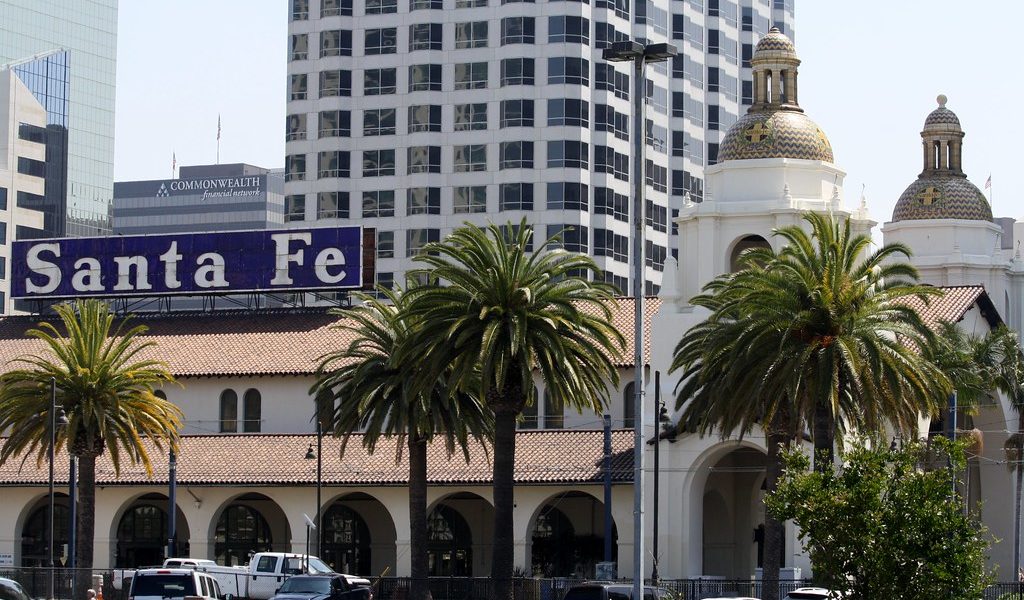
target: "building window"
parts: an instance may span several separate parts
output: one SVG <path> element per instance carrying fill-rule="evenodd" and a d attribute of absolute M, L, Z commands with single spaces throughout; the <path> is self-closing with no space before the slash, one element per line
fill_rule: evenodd
<path fill-rule="evenodd" d="M 284 218 L 285 222 L 301 221 L 305 220 L 305 195 L 290 195 L 285 197 Z"/>
<path fill-rule="evenodd" d="M 455 131 L 477 130 L 487 130 L 487 103 L 474 103 L 472 104 L 460 104 L 454 105 L 454 118 L 453 122 Z"/>
<path fill-rule="evenodd" d="M 303 140 L 307 138 L 307 117 L 305 113 L 289 115 L 286 118 L 286 141 Z"/>
<path fill-rule="evenodd" d="M 500 85 L 503 87 L 517 85 L 534 85 L 535 79 L 534 58 L 512 58 L 501 60 L 501 74 Z"/>
<path fill-rule="evenodd" d="M 321 151 L 318 155 L 318 178 L 346 178 L 350 177 L 351 165 L 350 151 L 341 151 L 333 150 L 331 151 Z"/>
<path fill-rule="evenodd" d="M 381 108 L 379 109 L 368 109 L 363 112 L 364 119 L 363 132 L 363 136 L 371 136 L 396 135 L 396 109 L 392 108 Z"/>
<path fill-rule="evenodd" d="M 397 0 L 366 0 L 365 9 L 365 14 L 389 14 L 397 12 Z"/>
<path fill-rule="evenodd" d="M 501 20 L 501 45 L 524 44 L 534 44 L 535 40 L 535 17 L 522 16 L 518 17 L 506 17 Z"/>
<path fill-rule="evenodd" d="M 319 131 L 318 135 L 320 138 L 329 137 L 349 137 L 351 134 L 351 115 L 350 111 L 344 110 L 328 110 L 319 112 Z"/>
<path fill-rule="evenodd" d="M 488 71 L 488 62 L 476 62 L 474 63 L 460 63 L 455 65 L 454 78 L 454 90 L 475 89 L 483 89 L 487 87 Z"/>
<path fill-rule="evenodd" d="M 422 173 L 440 173 L 441 169 L 441 146 L 414 146 L 407 149 L 407 174 Z"/>
<path fill-rule="evenodd" d="M 524 406 L 519 418 L 517 428 L 522 429 L 538 429 L 538 424 L 537 414 L 539 400 L 529 398 Z M 540 397 L 539 392 L 535 392 L 535 399 Z"/>
<path fill-rule="evenodd" d="M 500 106 L 500 128 L 517 127 L 533 127 L 534 123 L 534 100 L 520 100 L 503 100 Z"/>
<path fill-rule="evenodd" d="M 500 146 L 499 169 L 530 169 L 534 168 L 534 147 L 532 141 L 513 141 L 509 142 L 502 142 Z"/>
<path fill-rule="evenodd" d="M 387 231 L 377 230 L 376 235 L 376 255 L 377 259 L 392 258 L 394 257 L 394 231 Z"/>
<path fill-rule="evenodd" d="M 351 96 L 352 90 L 352 79 L 351 72 L 347 70 L 329 70 L 320 72 L 320 97 Z"/>
<path fill-rule="evenodd" d="M 453 167 L 455 172 L 473 172 L 486 171 L 487 167 L 487 144 L 469 144 L 467 145 L 457 145 L 453 147 Z"/>
<path fill-rule="evenodd" d="M 422 10 L 443 10 L 443 0 L 410 0 L 409 5 L 409 11 Z"/>
<path fill-rule="evenodd" d="M 501 184 L 499 188 L 499 211 L 524 210 L 533 210 L 533 183 L 510 183 L 508 184 Z"/>
<path fill-rule="evenodd" d="M 646 205 L 646 224 L 655 231 L 662 232 L 667 232 L 667 207 L 659 205 L 648 199 L 645 203 Z"/>
<path fill-rule="evenodd" d="M 549 17 L 548 24 L 548 43 L 577 43 L 589 45 L 590 35 L 589 37 L 590 26 L 589 21 L 586 17 L 558 15 Z"/>
<path fill-rule="evenodd" d="M 547 105 L 547 124 L 550 126 L 564 126 L 589 127 L 589 104 L 586 100 L 572 99 L 549 99 Z"/>
<path fill-rule="evenodd" d="M 406 257 L 412 257 L 420 253 L 428 243 L 435 243 L 439 241 L 440 237 L 440 229 L 410 229 L 406 231 L 407 236 L 406 243 Z"/>
<path fill-rule="evenodd" d="M 243 431 L 248 433 L 251 432 L 259 432 L 261 428 L 261 395 L 259 391 L 255 389 L 248 389 L 243 396 Z"/>
<path fill-rule="evenodd" d="M 612 216 L 616 220 L 622 222 L 628 222 L 628 198 L 623 194 L 615 193 L 612 189 L 605 187 L 594 187 L 594 213 Z"/>
<path fill-rule="evenodd" d="M 286 156 L 285 175 L 285 181 L 289 181 L 304 180 L 306 171 L 306 154 L 298 154 L 296 155 L 290 155 Z"/>
<path fill-rule="evenodd" d="M 428 50 L 443 50 L 443 28 L 442 24 L 436 23 L 418 23 L 409 26 L 409 51 Z"/>
<path fill-rule="evenodd" d="M 552 244 L 549 248 L 563 248 L 569 252 L 588 253 L 589 249 L 588 240 L 588 229 L 586 226 L 574 225 L 552 224 L 547 226 L 547 236 L 549 239 L 558 235 L 559 241 Z"/>
<path fill-rule="evenodd" d="M 586 212 L 589 210 L 589 190 L 587 184 L 575 182 L 548 182 L 547 187 L 547 210 L 574 210 Z"/>
<path fill-rule="evenodd" d="M 352 32 L 349 30 L 329 30 L 320 32 L 320 57 L 345 56 L 352 56 Z"/>
<path fill-rule="evenodd" d="M 610 257 L 617 261 L 625 263 L 628 263 L 628 250 L 629 238 L 625 236 L 616 234 L 611 230 L 595 228 L 594 232 L 593 249 L 594 256 L 603 256 Z"/>
<path fill-rule="evenodd" d="M 572 168 L 587 169 L 589 162 L 589 148 L 587 143 L 573 140 L 558 140 L 547 142 L 547 164 L 548 168 Z"/>
<path fill-rule="evenodd" d="M 291 20 L 296 21 L 307 20 L 309 15 L 309 0 L 291 0 Z"/>
<path fill-rule="evenodd" d="M 667 192 L 668 176 L 666 167 L 656 164 L 649 158 L 646 162 L 645 177 L 647 185 L 652 187 L 655 191 Z"/>
<path fill-rule="evenodd" d="M 320 4 L 321 8 L 321 17 L 340 16 L 353 16 L 353 5 L 352 0 L 321 0 Z"/>
<path fill-rule="evenodd" d="M 442 66 L 439 64 L 418 64 L 409 66 L 409 77 L 408 88 L 409 92 L 420 91 L 442 91 Z"/>
<path fill-rule="evenodd" d="M 487 209 L 487 190 L 486 186 L 463 186 L 453 188 L 453 213 L 458 214 L 485 213 Z"/>
<path fill-rule="evenodd" d="M 294 61 L 299 60 L 304 60 L 308 59 L 308 34 L 295 34 L 291 36 L 290 60 Z"/>
<path fill-rule="evenodd" d="M 364 37 L 364 55 L 395 54 L 397 49 L 397 28 L 382 28 L 366 29 Z"/>
<path fill-rule="evenodd" d="M 552 57 L 548 59 L 548 84 L 576 84 L 585 86 L 589 86 L 589 62 L 587 59 L 575 57 Z"/>
<path fill-rule="evenodd" d="M 441 132 L 441 105 L 414 105 L 409 107 L 408 126 L 408 133 L 421 132 Z"/>
<path fill-rule="evenodd" d="M 318 192 L 317 217 L 319 219 L 349 218 L 349 192 Z"/>
<path fill-rule="evenodd" d="M 559 429 L 564 427 L 564 406 L 560 403 L 556 403 L 552 398 L 548 390 L 545 390 L 544 397 L 544 429 Z"/>
<path fill-rule="evenodd" d="M 664 264 L 668 250 L 665 247 L 655 244 L 651 240 L 647 240 L 645 246 L 645 262 L 646 266 L 650 267 L 656 271 L 660 272 L 664 272 Z"/>
<path fill-rule="evenodd" d="M 608 63 L 596 63 L 595 68 L 595 88 L 599 90 L 604 90 L 613 92 L 616 97 L 627 100 L 629 99 L 629 75 L 616 70 L 612 64 Z"/>
<path fill-rule="evenodd" d="M 366 218 L 385 217 L 394 217 L 394 190 L 381 190 L 379 191 L 368 191 L 363 193 L 362 213 L 362 217 Z"/>
<path fill-rule="evenodd" d="M 363 177 L 390 176 L 395 175 L 395 149 L 381 149 L 377 150 L 363 150 L 363 162 L 362 173 Z"/>
<path fill-rule="evenodd" d="M 604 131 L 613 133 L 616 138 L 628 141 L 628 115 L 626 114 L 617 112 L 612 106 L 605 104 L 596 104 L 595 108 L 594 127 L 595 131 Z"/>
<path fill-rule="evenodd" d="M 634 382 L 626 385 L 623 394 L 623 428 L 633 428 L 635 421 L 635 386 Z"/>
<path fill-rule="evenodd" d="M 8 210 L 8 192 L 7 188 L 0 187 L 0 210 Z"/>
<path fill-rule="evenodd" d="M 440 215 L 440 188 L 436 187 L 422 187 L 420 188 L 409 188 L 407 191 L 407 215 Z"/>
<path fill-rule="evenodd" d="M 488 21 L 461 22 L 455 25 L 455 49 L 483 48 L 487 47 L 488 37 Z"/>
<path fill-rule="evenodd" d="M 628 35 L 619 31 L 611 24 L 598 21 L 595 25 L 595 43 L 594 45 L 596 49 L 602 49 L 610 47 L 613 43 L 625 41 L 628 41 Z"/>
<path fill-rule="evenodd" d="M 364 96 L 396 94 L 396 68 L 381 68 L 379 69 L 368 69 L 364 71 Z"/>
<path fill-rule="evenodd" d="M 220 398 L 220 432 L 225 433 L 233 433 L 237 432 L 238 405 L 238 397 L 236 392 L 230 389 L 222 391 Z"/>
<path fill-rule="evenodd" d="M 456 8 L 469 8 L 486 7 L 488 4 L 487 0 L 456 0 Z"/>

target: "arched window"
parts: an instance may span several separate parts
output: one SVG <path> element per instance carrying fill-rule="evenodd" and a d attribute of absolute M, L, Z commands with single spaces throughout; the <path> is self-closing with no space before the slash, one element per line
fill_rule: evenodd
<path fill-rule="evenodd" d="M 163 400 L 167 400 L 167 396 L 165 392 L 161 390 L 156 390 L 153 392 L 155 396 Z"/>
<path fill-rule="evenodd" d="M 533 398 L 528 399 L 526 404 L 523 409 L 519 421 L 519 429 L 534 429 L 538 428 L 538 404 L 537 400 L 538 396 L 536 392 Z"/>
<path fill-rule="evenodd" d="M 741 239 L 735 246 L 730 257 L 730 272 L 735 273 L 740 269 L 740 256 L 747 250 L 755 248 L 761 248 L 770 249 L 771 247 L 768 241 L 762 237 L 757 235 L 748 235 Z"/>
<path fill-rule="evenodd" d="M 238 565 L 248 563 L 250 552 L 272 551 L 272 537 L 270 528 L 266 520 L 260 512 L 246 505 L 235 504 L 227 507 L 218 520 L 215 532 L 215 560 L 221 565 Z"/>
<path fill-rule="evenodd" d="M 575 543 L 575 531 L 570 521 L 562 511 L 552 506 L 547 506 L 537 518 L 532 537 L 532 574 L 547 577 L 574 575 L 575 561 L 574 552 L 566 550 L 574 549 Z"/>
<path fill-rule="evenodd" d="M 322 559 L 338 572 L 365 575 L 370 573 L 371 564 L 370 560 L 371 544 L 369 530 L 364 519 L 355 511 L 338 502 L 333 504 L 323 515 Z"/>
<path fill-rule="evenodd" d="M 455 509 L 445 505 L 439 505 L 432 510 L 427 519 L 428 533 L 428 575 L 433 576 L 472 576 L 472 536 L 467 522 Z"/>
<path fill-rule="evenodd" d="M 320 428 L 322 432 L 330 432 L 333 428 L 332 424 L 335 405 L 334 400 L 331 394 L 326 392 L 320 392 L 314 399 L 314 413 L 319 419 Z"/>
<path fill-rule="evenodd" d="M 564 408 L 560 403 L 556 405 L 548 391 L 544 391 L 544 429 L 559 429 L 564 427 Z"/>
<path fill-rule="evenodd" d="M 244 411 L 243 432 L 259 432 L 261 427 L 261 396 L 259 391 L 255 389 L 250 389 L 245 392 L 243 399 Z"/>
<path fill-rule="evenodd" d="M 149 503 L 135 505 L 123 514 L 118 527 L 115 566 L 131 568 L 159 564 L 164 557 L 167 540 L 167 521 L 165 509 Z"/>
<path fill-rule="evenodd" d="M 23 527 L 21 551 L 23 567 L 42 567 L 48 564 L 47 542 L 49 534 L 49 507 L 45 505 L 33 511 Z M 69 510 L 67 506 L 60 504 L 54 504 L 54 525 L 55 559 L 60 557 L 65 544 L 69 543 Z"/>
<path fill-rule="evenodd" d="M 634 427 L 635 403 L 635 383 L 631 381 L 625 388 L 623 394 L 623 428 L 630 428 Z"/>
<path fill-rule="evenodd" d="M 230 389 L 223 391 L 220 397 L 220 432 L 231 433 L 237 432 L 238 404 L 238 400 L 237 393 Z"/>

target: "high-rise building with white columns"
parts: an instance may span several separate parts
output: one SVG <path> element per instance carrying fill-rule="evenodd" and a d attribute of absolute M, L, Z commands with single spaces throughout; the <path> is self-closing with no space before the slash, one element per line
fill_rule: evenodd
<path fill-rule="evenodd" d="M 694 202 L 703 199 L 703 167 L 716 161 L 720 139 L 751 102 L 753 93 L 749 62 L 754 44 L 774 25 L 793 37 L 793 0 L 660 0 L 634 4 L 628 0 L 551 1 L 477 0 L 291 0 L 290 9 L 286 133 L 285 222 L 357 223 L 377 229 L 377 278 L 380 283 L 399 281 L 419 248 L 467 220 L 475 224 L 529 221 L 539 238 L 562 231 L 565 247 L 593 255 L 609 280 L 627 291 L 630 272 L 631 63 L 605 63 L 600 53 L 610 42 L 627 39 L 676 44 L 680 54 L 671 61 L 647 66 L 647 218 L 646 277 L 648 293 L 658 290 L 665 258 L 676 251 L 672 220 L 688 193 Z"/>

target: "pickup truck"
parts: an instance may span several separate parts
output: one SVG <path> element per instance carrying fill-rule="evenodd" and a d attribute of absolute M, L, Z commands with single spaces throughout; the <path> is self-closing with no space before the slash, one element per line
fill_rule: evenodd
<path fill-rule="evenodd" d="M 220 590 L 225 597 L 244 598 L 251 600 L 269 600 L 285 580 L 292 575 L 333 573 L 332 569 L 317 557 L 302 554 L 274 552 L 255 553 L 247 566 L 221 566 L 209 560 L 188 558 L 167 558 L 163 567 L 186 568 L 208 574 L 218 581 Z M 135 575 L 135 569 L 114 569 L 112 582 L 115 589 L 123 589 L 128 587 L 125 583 Z"/>

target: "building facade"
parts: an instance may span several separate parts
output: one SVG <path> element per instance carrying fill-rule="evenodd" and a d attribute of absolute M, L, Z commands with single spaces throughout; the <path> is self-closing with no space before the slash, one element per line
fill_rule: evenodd
<path fill-rule="evenodd" d="M 791 33 L 793 26 L 793 0 L 691 0 L 676 3 L 611 1 L 543 3 L 468 0 L 294 0 L 290 3 L 285 203 L 285 222 L 356 220 L 378 231 L 377 282 L 398 282 L 424 243 L 438 240 L 461 222 L 529 222 L 541 239 L 561 232 L 565 248 L 590 254 L 619 289 L 628 290 L 629 266 L 632 65 L 605 62 L 600 54 L 611 42 L 634 38 L 676 44 L 680 52 L 673 61 L 648 65 L 646 131 L 646 290 L 653 294 L 661 283 L 665 259 L 676 254 L 675 230 L 669 224 L 686 199 L 701 201 L 705 165 L 715 163 L 722 134 L 753 99 L 750 60 L 754 43 L 774 24 Z"/>
<path fill-rule="evenodd" d="M 95 235 L 110 233 L 109 212 L 112 198 L 117 16 L 117 0 L 85 0 L 70 3 L 59 0 L 2 0 L 0 6 L 0 65 L 12 66 L 47 111 L 47 127 L 50 132 L 48 147 L 47 188 L 39 208 L 46 216 L 43 232 L 36 237 Z"/>

